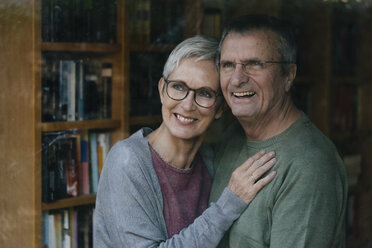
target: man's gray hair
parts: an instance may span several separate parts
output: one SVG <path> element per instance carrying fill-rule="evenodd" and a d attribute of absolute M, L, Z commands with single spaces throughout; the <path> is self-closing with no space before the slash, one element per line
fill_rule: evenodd
<path fill-rule="evenodd" d="M 217 52 L 218 48 L 218 43 L 216 40 L 198 35 L 193 37 L 192 37 L 185 40 L 176 46 L 176 48 L 172 51 L 167 60 L 164 66 L 163 72 L 163 76 L 166 78 L 177 68 L 182 60 L 190 58 L 195 58 L 195 61 L 205 60 L 209 60 L 215 62 Z"/>

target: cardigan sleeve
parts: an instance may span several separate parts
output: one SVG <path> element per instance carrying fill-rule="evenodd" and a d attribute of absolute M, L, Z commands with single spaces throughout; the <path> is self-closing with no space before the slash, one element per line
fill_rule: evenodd
<path fill-rule="evenodd" d="M 94 215 L 94 247 L 201 247 L 205 248 L 216 247 L 223 234 L 240 215 L 247 206 L 245 202 L 226 188 L 217 202 L 211 204 L 209 208 L 190 225 L 184 229 L 178 234 L 168 238 L 164 221 L 161 194 L 155 186 L 154 178 L 141 163 L 147 163 L 149 159 L 142 160 L 138 154 L 144 154 L 144 150 L 139 153 L 130 146 L 123 144 L 115 146 L 109 154 L 100 178 Z"/>

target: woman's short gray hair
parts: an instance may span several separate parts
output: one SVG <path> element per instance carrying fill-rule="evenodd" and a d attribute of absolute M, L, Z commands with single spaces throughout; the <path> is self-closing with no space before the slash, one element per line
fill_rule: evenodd
<path fill-rule="evenodd" d="M 195 61 L 206 60 L 210 60 L 215 63 L 215 61 L 218 48 L 218 43 L 216 40 L 198 35 L 193 37 L 189 38 L 178 44 L 174 50 L 170 54 L 164 66 L 163 72 L 163 76 L 166 78 L 176 69 L 181 61 L 188 58 L 194 57 Z"/>

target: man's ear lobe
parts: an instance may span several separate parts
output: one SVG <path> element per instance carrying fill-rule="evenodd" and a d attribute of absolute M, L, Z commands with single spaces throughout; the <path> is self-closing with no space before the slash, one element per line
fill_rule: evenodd
<path fill-rule="evenodd" d="M 284 83 L 286 84 L 285 87 L 286 92 L 289 92 L 293 84 L 294 80 L 296 76 L 297 65 L 295 64 L 293 64 L 290 69 L 287 79 L 288 80 Z"/>

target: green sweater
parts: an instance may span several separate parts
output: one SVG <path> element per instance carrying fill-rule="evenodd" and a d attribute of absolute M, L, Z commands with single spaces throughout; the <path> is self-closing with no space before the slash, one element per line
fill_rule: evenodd
<path fill-rule="evenodd" d="M 277 175 L 272 182 L 261 190 L 242 215 L 233 225 L 218 247 L 257 247 L 298 248 L 302 247 L 321 248 L 341 248 L 345 246 L 345 215 L 347 196 L 347 181 L 344 166 L 334 146 L 327 137 L 320 132 L 303 113 L 301 118 L 285 131 L 279 135 L 263 141 L 258 142 L 248 141 L 241 126 L 236 123 L 231 126 L 224 135 L 223 142 L 218 146 L 215 164 L 216 172 L 209 201 L 216 201 L 227 183 L 233 170 L 241 164 L 250 156 L 262 149 L 276 152 L 277 162 L 273 169 L 277 171 Z"/>

